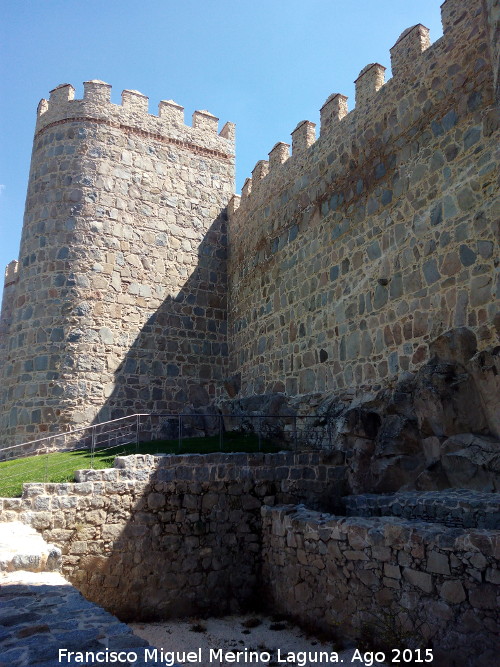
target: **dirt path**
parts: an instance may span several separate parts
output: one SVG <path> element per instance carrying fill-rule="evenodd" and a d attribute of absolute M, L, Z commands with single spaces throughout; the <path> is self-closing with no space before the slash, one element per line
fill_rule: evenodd
<path fill-rule="evenodd" d="M 174 662 L 187 665 L 191 663 L 198 666 L 213 665 L 220 667 L 231 667 L 235 664 L 251 664 L 257 667 L 270 665 L 274 667 L 305 667 L 321 665 L 340 664 L 361 667 L 376 667 L 385 664 L 375 661 L 373 655 L 357 652 L 353 649 L 341 651 L 332 640 L 325 641 L 307 634 L 299 628 L 280 618 L 254 614 L 243 616 L 229 616 L 221 618 L 177 620 L 157 623 L 129 624 L 134 632 L 162 651 L 157 657 L 165 662 L 166 667 Z"/>

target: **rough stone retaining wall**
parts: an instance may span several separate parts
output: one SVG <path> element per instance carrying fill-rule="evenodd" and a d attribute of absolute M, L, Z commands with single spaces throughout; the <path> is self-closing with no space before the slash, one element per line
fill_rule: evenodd
<path fill-rule="evenodd" d="M 271 604 L 276 610 L 293 615 L 299 622 L 344 636 L 357 636 L 362 623 L 383 619 L 383 608 L 418 629 L 434 648 L 435 662 L 441 667 L 451 665 L 491 667 L 495 662 L 500 641 L 499 583 L 500 532 L 477 529 L 465 530 L 388 517 L 366 519 L 355 517 L 343 518 L 311 511 L 298 507 L 263 507 L 263 561 L 262 584 Z M 375 635 L 380 639 L 380 625 Z"/>
<path fill-rule="evenodd" d="M 20 520 L 36 528 L 48 540 L 61 548 L 63 555 L 63 573 L 89 599 L 100 604 L 123 619 L 142 619 L 179 616 L 197 613 L 221 613 L 233 611 L 252 602 L 258 589 L 261 554 L 261 505 L 279 502 L 307 502 L 314 506 L 338 502 L 345 493 L 344 468 L 323 463 L 318 454 L 230 454 L 124 457 L 116 462 L 122 469 L 80 472 L 80 483 L 46 484 L 26 484 L 22 499 L 3 499 L 0 515 L 2 521 Z"/>
<path fill-rule="evenodd" d="M 456 526 L 470 528 L 500 529 L 500 494 L 484 493 L 462 489 L 447 489 L 442 491 L 424 492 L 404 492 L 392 494 L 364 494 L 344 497 L 346 516 L 372 517 L 377 516 L 395 516 L 407 519 L 416 519 L 420 521 L 435 522 L 451 527 Z"/>

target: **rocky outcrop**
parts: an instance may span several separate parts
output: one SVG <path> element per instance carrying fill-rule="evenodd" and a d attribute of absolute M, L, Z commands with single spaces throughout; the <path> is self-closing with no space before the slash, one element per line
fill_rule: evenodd
<path fill-rule="evenodd" d="M 456 487 L 489 491 L 500 490 L 500 347 L 493 347 L 478 353 L 475 333 L 463 327 L 445 333 L 429 344 L 430 360 L 415 373 L 404 373 L 396 382 L 379 390 L 345 392 L 341 395 L 311 394 L 288 398 L 285 394 L 270 394 L 226 401 L 221 407 L 228 428 L 234 428 L 235 417 L 239 417 L 239 428 L 244 427 L 244 414 L 262 415 L 259 426 L 267 436 L 285 439 L 300 446 L 326 448 L 344 456 L 347 464 L 349 485 L 353 493 L 374 492 L 389 492 L 405 489 L 429 490 Z"/>

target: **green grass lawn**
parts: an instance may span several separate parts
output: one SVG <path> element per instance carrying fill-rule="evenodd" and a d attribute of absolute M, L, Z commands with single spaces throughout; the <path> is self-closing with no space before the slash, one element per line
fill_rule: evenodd
<path fill-rule="evenodd" d="M 17 497 L 21 495 L 23 482 L 61 482 L 74 481 L 74 470 L 94 468 L 99 469 L 112 467 L 115 456 L 139 453 L 144 454 L 168 453 L 173 454 L 222 452 L 259 452 L 259 438 L 253 434 L 225 433 L 221 451 L 219 436 L 183 439 L 181 449 L 177 440 L 161 440 L 136 444 L 121 445 L 96 451 L 92 463 L 90 450 L 76 450 L 68 452 L 58 452 L 0 462 L 0 497 Z M 285 446 L 278 446 L 269 441 L 261 439 L 261 452 L 277 452 Z"/>

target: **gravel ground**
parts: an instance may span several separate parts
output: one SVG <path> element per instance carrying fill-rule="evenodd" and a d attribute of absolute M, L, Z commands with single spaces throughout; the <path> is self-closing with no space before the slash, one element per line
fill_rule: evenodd
<path fill-rule="evenodd" d="M 307 634 L 299 628 L 280 618 L 254 614 L 242 616 L 237 615 L 220 618 L 177 620 L 155 623 L 134 623 L 129 625 L 135 633 L 155 647 L 164 651 L 163 655 L 158 651 L 158 657 L 168 665 L 174 662 L 186 665 L 193 664 L 199 667 L 212 664 L 218 667 L 229 667 L 235 664 L 270 665 L 274 667 L 303 667 L 334 664 L 354 665 L 358 667 L 372 667 L 381 666 L 385 663 L 376 662 L 371 654 L 356 653 L 354 649 L 340 651 L 332 641 L 324 641 Z M 237 658 L 231 659 L 237 651 L 241 652 Z M 187 652 L 197 653 L 189 658 Z M 251 652 L 258 653 L 261 660 Z"/>

